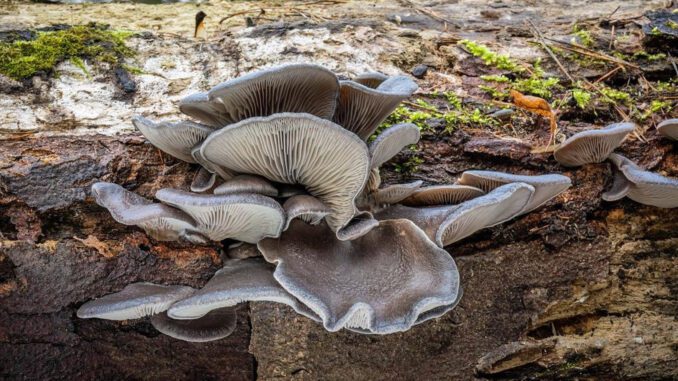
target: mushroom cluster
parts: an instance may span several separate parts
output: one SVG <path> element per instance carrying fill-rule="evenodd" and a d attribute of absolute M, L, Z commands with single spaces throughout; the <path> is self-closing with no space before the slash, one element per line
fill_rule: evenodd
<path fill-rule="evenodd" d="M 455 184 L 424 187 L 420 181 L 381 187 L 379 167 L 421 137 L 417 125 L 396 124 L 373 136 L 384 119 L 418 87 L 409 77 L 367 73 L 350 80 L 340 80 L 330 70 L 314 65 L 292 64 L 253 73 L 223 83 L 206 92 L 192 95 L 180 101 L 180 110 L 195 121 L 154 122 L 138 116 L 132 121 L 151 144 L 179 159 L 200 166 L 188 190 L 159 189 L 153 202 L 112 183 L 95 183 L 91 191 L 97 203 L 107 209 L 118 223 L 138 226 L 154 239 L 166 241 L 183 240 L 197 244 L 220 242 L 228 246 L 228 261 L 202 289 L 135 282 L 121 291 L 83 304 L 78 311 L 78 317 L 123 320 L 149 317 L 156 330 L 181 340 L 202 342 L 227 337 L 235 327 L 237 304 L 252 301 L 266 301 L 286 304 L 300 314 L 322 324 L 330 332 L 344 328 L 361 333 L 382 334 L 405 331 L 413 326 L 440 316 L 454 308 L 462 295 L 459 273 L 452 257 L 442 248 L 479 231 L 536 209 L 571 186 L 570 178 L 556 174 L 529 176 L 487 171 L 465 171 Z M 623 138 L 615 134 L 616 144 L 605 137 L 569 144 L 590 153 L 582 160 L 579 153 L 562 152 L 556 155 L 565 165 L 603 161 Z M 628 164 L 619 165 L 621 176 L 615 197 L 636 197 L 646 189 Z M 595 144 L 606 146 L 607 153 L 593 152 Z M 626 131 L 627 125 L 610 129 Z"/>

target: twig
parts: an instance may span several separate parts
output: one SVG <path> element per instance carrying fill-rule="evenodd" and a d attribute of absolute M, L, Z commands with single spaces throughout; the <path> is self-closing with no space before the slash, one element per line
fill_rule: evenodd
<path fill-rule="evenodd" d="M 675 60 L 670 53 L 671 52 L 667 52 L 669 59 L 676 73 L 677 78 L 678 76 L 678 66 L 676 64 Z"/>
<path fill-rule="evenodd" d="M 551 38 L 545 37 L 546 40 L 554 42 L 561 45 L 561 47 L 567 50 L 573 51 L 577 53 L 594 57 L 603 60 L 609 61 L 614 63 L 619 64 L 639 70 L 642 70 L 639 66 L 618 58 L 602 53 L 586 48 L 580 45 L 575 44 Z"/>
<path fill-rule="evenodd" d="M 545 42 L 543 36 L 539 30 L 534 23 L 529 19 L 528 21 L 532 27 L 532 33 L 542 46 L 556 63 L 560 69 L 570 81 L 571 83 L 575 83 L 574 79 L 573 79 L 569 73 L 561 63 Z"/>
<path fill-rule="evenodd" d="M 624 68 L 620 65 L 618 65 L 613 69 L 599 78 L 595 81 L 594 80 L 594 84 L 596 84 L 606 80 L 613 75 L 618 71 Z"/>

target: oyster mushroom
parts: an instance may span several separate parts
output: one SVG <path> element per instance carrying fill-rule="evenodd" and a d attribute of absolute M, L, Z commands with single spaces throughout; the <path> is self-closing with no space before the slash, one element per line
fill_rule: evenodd
<path fill-rule="evenodd" d="M 199 164 L 209 172 L 215 174 L 224 180 L 228 180 L 236 176 L 231 172 L 222 167 L 208 161 L 200 154 L 201 145 L 198 145 L 191 150 L 191 155 L 195 161 Z"/>
<path fill-rule="evenodd" d="M 656 128 L 658 132 L 664 136 L 674 140 L 678 140 L 678 118 L 676 119 L 668 119 L 658 124 Z"/>
<path fill-rule="evenodd" d="M 320 66 L 307 64 L 291 64 L 258 71 L 233 79 L 218 85 L 204 95 L 188 97 L 181 101 L 179 107 L 182 112 L 214 127 L 221 127 L 253 117 L 269 116 L 278 113 L 306 113 L 330 120 L 335 111 L 339 86 L 336 76 L 330 71 Z"/>
<path fill-rule="evenodd" d="M 200 318 L 214 310 L 226 307 L 232 307 L 242 302 L 257 301 L 266 301 L 286 304 L 298 312 L 317 321 L 317 317 L 295 298 L 277 283 L 273 276 L 274 266 L 264 261 L 260 257 L 243 260 L 237 259 L 226 261 L 222 269 L 218 271 L 206 285 L 191 296 L 176 303 L 166 312 L 171 319 L 195 319 Z"/>
<path fill-rule="evenodd" d="M 356 213 L 354 201 L 365 185 L 369 171 L 369 157 L 367 146 L 357 136 L 329 121 L 305 114 L 295 114 L 286 113 L 260 118 L 252 118 L 224 128 L 210 135 L 203 144 L 201 154 L 208 160 L 239 173 L 256 174 L 276 182 L 302 185 L 312 195 L 316 197 L 333 211 L 326 218 L 328 223 L 333 230 L 338 232 L 349 224 Z"/>
<path fill-rule="evenodd" d="M 336 331 L 342 328 L 351 328 L 371 333 L 384 334 L 408 330 L 416 322 L 420 315 L 436 308 L 454 303 L 457 299 L 459 288 L 459 275 L 455 263 L 448 253 L 434 245 L 418 227 L 408 220 L 383 221 L 368 233 L 352 241 L 339 241 L 325 224 L 312 226 L 296 220 L 291 223 L 289 230 L 278 239 L 264 239 L 257 245 L 267 261 L 278 263 L 273 276 L 284 288 L 318 315 L 327 331 Z"/>
<path fill-rule="evenodd" d="M 166 313 L 163 313 L 152 316 L 150 320 L 154 328 L 160 332 L 176 339 L 191 342 L 205 342 L 218 340 L 227 337 L 234 331 L 237 321 L 237 317 L 234 309 L 230 308 L 222 308 L 211 311 L 201 318 L 190 320 L 178 320 L 170 318 Z"/>
<path fill-rule="evenodd" d="M 446 205 L 455 205 L 482 195 L 486 192 L 473 186 L 463 185 L 439 185 L 437 186 L 431 186 L 417 189 L 409 196 L 401 201 L 401 204 L 408 206 L 423 206 Z"/>
<path fill-rule="evenodd" d="M 369 88 L 376 88 L 383 82 L 389 78 L 387 75 L 377 72 L 370 72 L 364 73 L 359 75 L 355 77 L 353 81 L 361 85 L 365 86 Z"/>
<path fill-rule="evenodd" d="M 615 123 L 601 129 L 584 131 L 571 136 L 554 151 L 554 158 L 562 165 L 568 167 L 574 167 L 592 163 L 601 163 L 611 154 L 613 150 L 619 146 L 627 135 L 635 129 L 636 125 L 633 123 Z"/>
<path fill-rule="evenodd" d="M 336 111 L 333 117 L 333 121 L 359 136 L 362 140 L 367 140 L 374 132 L 379 125 L 397 106 L 400 102 L 409 97 L 419 86 L 407 76 L 397 76 L 386 79 L 375 88 L 371 88 L 352 81 L 340 81 L 339 99 Z"/>
<path fill-rule="evenodd" d="M 196 291 L 193 288 L 184 286 L 170 286 L 158 285 L 150 283 L 134 283 L 127 286 L 119 292 L 107 295 L 83 304 L 78 310 L 76 315 L 80 318 L 95 318 L 111 320 L 121 320 L 136 319 L 151 315 L 157 314 L 167 310 L 171 305 L 177 301 L 188 297 Z"/>
<path fill-rule="evenodd" d="M 278 195 L 278 190 L 269 182 L 261 177 L 249 175 L 238 175 L 233 178 L 228 180 L 214 189 L 213 194 L 253 193 L 262 194 L 262 195 L 274 197 Z"/>
<path fill-rule="evenodd" d="M 159 204 L 131 192 L 116 184 L 103 182 L 92 184 L 92 193 L 98 205 L 107 209 L 116 221 L 125 225 L 135 225 L 140 227 L 150 236 L 161 241 L 172 241 L 182 238 L 195 243 L 203 243 L 207 240 L 199 231 L 194 220 L 187 214 L 177 209 L 167 205 Z"/>
<path fill-rule="evenodd" d="M 331 213 L 331 209 L 326 206 L 313 196 L 305 195 L 295 195 L 284 201 L 283 208 L 286 213 L 287 219 L 283 230 L 286 230 L 293 219 L 298 218 L 307 223 L 314 225 L 320 223 L 323 219 L 325 217 Z"/>
<path fill-rule="evenodd" d="M 404 123 L 391 126 L 380 133 L 374 141 L 370 144 L 369 149 L 372 160 L 371 164 L 371 168 L 378 168 L 385 162 L 389 160 L 405 147 L 417 143 L 420 138 L 420 133 L 419 129 L 416 125 L 409 123 Z"/>
<path fill-rule="evenodd" d="M 197 162 L 191 154 L 192 149 L 206 138 L 213 130 L 211 127 L 187 121 L 173 122 L 165 122 L 155 123 L 148 119 L 139 116 L 135 116 L 132 121 L 135 127 L 156 147 L 172 156 L 189 163 Z"/>
<path fill-rule="evenodd" d="M 411 183 L 391 185 L 366 195 L 360 206 L 364 208 L 373 208 L 375 209 L 382 205 L 386 205 L 395 204 L 400 202 L 411 195 L 419 189 L 423 182 L 419 180 Z"/>
<path fill-rule="evenodd" d="M 608 201 L 619 199 L 625 196 L 641 204 L 650 205 L 662 208 L 673 208 L 678 207 L 678 179 L 670 178 L 644 170 L 628 159 L 620 155 L 612 154 L 610 160 L 619 172 L 621 176 L 615 176 L 615 183 L 610 191 L 606 192 L 603 196 Z"/>
<path fill-rule="evenodd" d="M 216 181 L 216 175 L 210 172 L 202 166 L 196 173 L 190 186 L 191 192 L 205 192 L 210 189 L 215 185 Z"/>
<path fill-rule="evenodd" d="M 569 177 L 557 174 L 538 175 L 534 176 L 526 175 L 518 175 L 507 173 L 488 171 L 473 170 L 464 172 L 456 184 L 472 186 L 479 188 L 486 192 L 505 184 L 519 182 L 525 183 L 534 187 L 535 191 L 532 197 L 522 212 L 523 214 L 533 210 L 539 207 L 566 190 L 571 186 L 571 181 Z"/>
<path fill-rule="evenodd" d="M 163 202 L 179 208 L 194 219 L 200 232 L 212 240 L 219 241 L 229 238 L 250 243 L 255 243 L 266 237 L 277 237 L 280 233 L 285 221 L 284 211 L 276 201 L 266 196 L 250 193 L 246 193 L 219 195 L 197 194 L 174 189 L 161 189 L 156 193 L 156 197 Z"/>

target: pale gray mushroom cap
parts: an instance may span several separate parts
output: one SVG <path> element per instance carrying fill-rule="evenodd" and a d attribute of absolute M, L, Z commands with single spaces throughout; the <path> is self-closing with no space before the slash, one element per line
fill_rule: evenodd
<path fill-rule="evenodd" d="M 336 331 L 342 328 L 353 328 L 377 334 L 384 334 L 408 330 L 417 320 L 421 314 L 442 306 L 452 304 L 457 299 L 459 287 L 459 274 L 451 256 L 428 239 L 424 233 L 411 222 L 406 220 L 385 221 L 365 235 L 353 241 L 338 241 L 325 224 L 312 226 L 299 221 L 293 221 L 288 231 L 279 239 L 269 239 L 261 241 L 258 246 L 268 261 L 279 263 L 273 276 L 288 291 L 317 314 L 328 331 Z"/>
<path fill-rule="evenodd" d="M 459 208 L 450 213 L 437 231 L 435 242 L 442 247 L 446 246 L 469 236 L 479 230 L 500 224 L 517 216 L 523 211 L 535 191 L 533 186 L 523 183 L 511 183 L 495 189 L 487 194 L 465 202 L 459 205 Z"/>
<path fill-rule="evenodd" d="M 285 201 L 283 205 L 287 218 L 285 225 L 283 229 L 284 231 L 288 228 L 291 221 L 296 218 L 300 219 L 305 222 L 314 225 L 319 223 L 328 215 L 333 211 L 315 197 L 307 195 L 294 195 Z"/>
<path fill-rule="evenodd" d="M 194 220 L 188 214 L 170 206 L 156 203 L 127 190 L 117 184 L 102 182 L 92 184 L 92 193 L 97 203 L 108 210 L 113 218 L 118 222 L 125 225 L 136 225 L 145 230 L 148 235 L 158 240 L 165 241 L 177 240 L 183 238 L 195 243 L 203 243 L 207 240 L 199 234 Z"/>
<path fill-rule="evenodd" d="M 134 125 L 144 136 L 148 140 L 156 147 L 172 156 L 184 161 L 191 163 L 196 162 L 191 153 L 192 149 L 201 142 L 214 130 L 210 127 L 189 121 L 169 122 L 162 122 L 156 123 L 140 116 L 135 116 L 132 120 Z"/>
<path fill-rule="evenodd" d="M 278 113 L 306 113 L 329 120 L 335 112 L 337 95 L 339 90 L 338 80 L 332 72 L 320 66 L 307 64 L 290 64 L 258 71 L 233 79 L 216 86 L 207 93 L 208 101 L 206 106 L 201 98 L 190 97 L 182 101 L 180 105 L 181 111 L 206 123 L 217 121 L 219 127 L 241 121 L 253 117 L 269 116 Z"/>
<path fill-rule="evenodd" d="M 210 162 L 203 157 L 200 152 L 201 145 L 198 145 L 191 150 L 191 155 L 195 161 L 208 171 L 217 175 L 223 180 L 228 180 L 236 176 L 231 172 L 224 168 L 220 166 Z"/>
<path fill-rule="evenodd" d="M 411 123 L 404 123 L 391 126 L 380 133 L 374 141 L 370 144 L 369 149 L 372 159 L 371 168 L 375 168 L 379 167 L 384 163 L 393 157 L 404 148 L 410 145 L 415 144 L 420 140 L 420 132 L 418 127 Z"/>
<path fill-rule="evenodd" d="M 181 209 L 195 220 L 199 231 L 214 241 L 219 241 L 229 238 L 250 243 L 255 243 L 266 237 L 278 237 L 286 220 L 283 209 L 274 199 L 258 194 L 234 194 L 222 195 L 196 194 L 174 189 L 160 189 L 155 196 L 160 200 Z"/>
<path fill-rule="evenodd" d="M 442 223 L 454 211 L 460 207 L 457 205 L 434 206 L 428 207 L 412 207 L 400 205 L 394 205 L 378 211 L 374 215 L 377 220 L 381 221 L 388 220 L 405 219 L 409 220 L 419 227 L 429 238 L 433 242 L 435 242 L 436 234 Z"/>
<path fill-rule="evenodd" d="M 343 241 L 346 240 L 352 240 L 364 235 L 378 225 L 379 223 L 369 211 L 361 211 L 355 215 L 351 221 L 336 233 L 336 238 Z"/>
<path fill-rule="evenodd" d="M 377 72 L 368 72 L 359 75 L 355 77 L 353 81 L 366 87 L 375 89 L 383 82 L 389 78 L 387 75 Z"/>
<path fill-rule="evenodd" d="M 275 182 L 303 185 L 308 192 L 333 210 L 326 218 L 329 225 L 337 232 L 349 223 L 356 212 L 354 201 L 366 183 L 369 171 L 369 156 L 367 146 L 357 136 L 329 121 L 305 114 L 294 114 L 284 113 L 268 117 L 252 118 L 227 127 L 210 135 L 203 145 L 201 151 L 203 156 L 210 161 L 240 173 L 256 174 Z"/>
<path fill-rule="evenodd" d="M 535 192 L 522 213 L 526 213 L 539 207 L 568 189 L 571 185 L 571 179 L 567 176 L 556 174 L 538 175 L 534 176 L 526 175 L 518 175 L 500 172 L 475 170 L 471 170 L 463 173 L 457 183 L 463 185 L 467 185 L 476 187 L 488 192 L 502 185 L 512 183 L 520 182 L 528 184 L 535 188 Z"/>
<path fill-rule="evenodd" d="M 255 193 L 273 197 L 278 196 L 278 191 L 270 182 L 263 178 L 251 175 L 239 175 L 228 180 L 214 189 L 213 194 Z"/>
<path fill-rule="evenodd" d="M 404 205 L 409 206 L 424 206 L 447 205 L 454 205 L 480 196 L 485 193 L 483 190 L 473 186 L 463 185 L 439 185 L 435 186 L 431 186 L 418 189 L 400 203 Z"/>
<path fill-rule="evenodd" d="M 398 203 L 407 198 L 418 190 L 423 183 L 420 179 L 411 183 L 401 184 L 394 184 L 378 190 L 367 195 L 366 198 L 366 206 L 369 207 L 377 208 L 382 205 L 389 205 Z"/>
<path fill-rule="evenodd" d="M 601 129 L 595 130 L 589 130 L 578 133 L 570 137 L 555 150 L 554 155 L 555 159 L 562 165 L 568 167 L 574 167 L 592 163 L 601 163 L 620 145 L 626 136 L 635 129 L 636 125 L 633 123 L 615 123 Z"/>
<path fill-rule="evenodd" d="M 336 112 L 333 117 L 333 121 L 359 136 L 362 140 L 367 140 L 375 131 L 381 122 L 396 108 L 399 103 L 410 96 L 419 87 L 408 76 L 396 76 L 388 79 L 383 82 L 375 89 L 360 84 L 352 81 L 340 81 L 339 99 Z"/>
<path fill-rule="evenodd" d="M 228 122 L 227 116 L 222 115 L 223 106 L 217 102 L 211 102 L 207 93 L 202 92 L 190 95 L 184 98 L 180 101 L 179 108 L 181 112 L 198 120 L 210 126 L 217 128 L 225 126 Z"/>
<path fill-rule="evenodd" d="M 642 204 L 655 206 L 662 208 L 673 208 L 678 207 L 678 179 L 670 178 L 651 172 L 644 170 L 629 160 L 620 155 L 613 154 L 610 158 L 613 163 L 628 181 L 628 191 L 626 196 L 631 199 Z"/>
<path fill-rule="evenodd" d="M 213 310 L 225 307 L 232 307 L 240 303 L 254 301 L 264 301 L 280 303 L 287 305 L 303 315 L 318 321 L 317 317 L 295 298 L 288 293 L 273 277 L 274 266 L 266 262 L 261 258 L 252 258 L 244 260 L 234 259 L 225 262 L 223 268 L 217 272 L 205 286 L 190 297 L 182 300 L 171 306 L 167 313 L 170 318 L 177 319 L 194 319 L 202 317 Z"/>
<path fill-rule="evenodd" d="M 176 320 L 171 318 L 165 313 L 158 314 L 151 317 L 150 321 L 154 328 L 160 332 L 176 339 L 191 342 L 205 342 L 218 340 L 227 337 L 234 331 L 237 321 L 237 316 L 233 308 L 223 308 L 212 311 L 206 315 L 198 319 L 190 320 Z"/>
<path fill-rule="evenodd" d="M 665 120 L 657 125 L 657 131 L 664 136 L 674 140 L 678 140 L 678 118 L 674 119 L 669 119 Z"/>
<path fill-rule="evenodd" d="M 95 318 L 111 320 L 121 320 L 136 319 L 160 313 L 168 309 L 171 305 L 177 301 L 188 297 L 196 291 L 193 288 L 184 286 L 170 286 L 158 285 L 144 282 L 127 285 L 124 289 L 119 292 L 107 295 L 83 304 L 78 310 L 76 315 L 80 318 Z"/>
<path fill-rule="evenodd" d="M 216 175 L 210 172 L 206 169 L 204 167 L 200 167 L 198 171 L 195 174 L 191 184 L 190 188 L 192 192 L 205 192 L 210 189 L 215 185 L 216 181 Z"/>
<path fill-rule="evenodd" d="M 622 166 L 629 165 L 637 167 L 635 164 L 624 156 L 612 153 L 608 159 L 612 163 L 613 179 L 612 187 L 607 191 L 602 194 L 602 199 L 609 202 L 620 200 L 628 195 L 632 184 L 625 176 L 621 169 Z"/>

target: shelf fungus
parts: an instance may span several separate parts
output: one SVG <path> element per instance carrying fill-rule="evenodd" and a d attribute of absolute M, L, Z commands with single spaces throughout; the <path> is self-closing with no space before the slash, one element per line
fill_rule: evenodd
<path fill-rule="evenodd" d="M 568 167 L 575 167 L 593 163 L 600 163 L 606 160 L 609 155 L 621 144 L 627 135 L 635 129 L 636 125 L 632 123 L 623 122 L 609 125 L 601 129 L 583 131 L 572 136 L 560 145 L 554 152 L 555 159 L 562 165 Z"/>
<path fill-rule="evenodd" d="M 237 304 L 264 301 L 282 303 L 333 332 L 345 328 L 359 333 L 384 334 L 399 332 L 445 314 L 459 303 L 462 294 L 459 273 L 452 256 L 442 248 L 485 228 L 507 221 L 539 206 L 570 186 L 569 179 L 560 175 L 524 176 L 478 171 L 465 172 L 459 184 L 423 187 L 423 181 L 382 186 L 378 168 L 421 137 L 417 125 L 407 124 L 394 125 L 371 138 L 381 121 L 418 87 L 410 77 L 367 73 L 342 82 L 331 72 L 316 65 L 297 64 L 268 69 L 225 82 L 208 91 L 184 98 L 178 108 L 195 121 L 154 122 L 138 116 L 133 122 L 151 144 L 178 159 L 194 164 L 196 172 L 189 189 L 158 189 L 155 202 L 112 183 L 93 184 L 92 195 L 119 223 L 138 226 L 156 240 L 182 240 L 224 248 L 231 259 L 201 289 L 136 283 L 117 293 L 81 305 L 79 317 L 122 320 L 148 317 L 158 331 L 181 340 L 203 342 L 227 337 L 235 328 Z"/>
<path fill-rule="evenodd" d="M 656 128 L 658 132 L 664 136 L 669 138 L 673 140 L 678 140 L 678 119 L 667 119 L 658 124 Z"/>
<path fill-rule="evenodd" d="M 678 207 L 678 179 L 670 178 L 651 172 L 644 170 L 630 160 L 618 154 L 611 154 L 609 159 L 613 166 L 614 175 L 612 187 L 601 196 L 605 201 L 615 201 L 627 197 L 641 204 L 650 205 L 662 208 L 674 208 Z"/>

